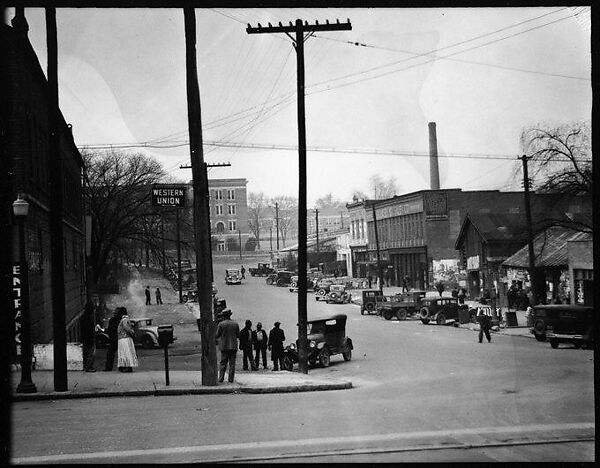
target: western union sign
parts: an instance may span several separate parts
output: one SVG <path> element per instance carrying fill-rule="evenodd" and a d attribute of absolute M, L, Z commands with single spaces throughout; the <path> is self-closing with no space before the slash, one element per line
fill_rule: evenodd
<path fill-rule="evenodd" d="M 152 189 L 152 205 L 155 206 L 184 207 L 185 207 L 185 203 L 186 187 L 178 186 L 155 185 Z"/>

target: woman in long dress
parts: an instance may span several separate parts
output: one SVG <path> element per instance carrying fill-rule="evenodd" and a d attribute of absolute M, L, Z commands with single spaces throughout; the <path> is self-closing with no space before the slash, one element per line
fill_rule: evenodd
<path fill-rule="evenodd" d="M 118 368 L 120 372 L 133 372 L 132 368 L 138 366 L 138 362 L 134 345 L 133 337 L 134 335 L 134 331 L 127 314 L 125 314 L 122 318 L 118 326 L 117 332 L 118 338 Z"/>

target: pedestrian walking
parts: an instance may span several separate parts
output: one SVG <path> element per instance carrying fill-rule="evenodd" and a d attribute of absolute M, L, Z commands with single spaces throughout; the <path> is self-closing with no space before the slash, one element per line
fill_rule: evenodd
<path fill-rule="evenodd" d="M 252 322 L 249 320 L 245 320 L 245 327 L 240 331 L 239 340 L 239 348 L 243 353 L 243 370 L 248 370 L 249 363 L 252 371 L 257 370 L 254 360 L 252 352 L 252 336 L 254 332 L 252 330 Z"/>
<path fill-rule="evenodd" d="M 158 304 L 163 304 L 162 300 L 161 293 L 160 289 L 157 287 L 155 292 L 156 302 Z"/>
<path fill-rule="evenodd" d="M 114 312 L 112 317 L 109 320 L 106 332 L 109 338 L 104 371 L 112 371 L 114 363 L 114 356 L 117 351 L 118 341 L 118 332 L 117 332 L 120 321 L 122 317 L 126 312 L 126 309 L 123 307 L 117 307 Z"/>
<path fill-rule="evenodd" d="M 138 367 L 138 362 L 133 339 L 134 335 L 134 331 L 129 319 L 125 307 L 124 314 L 119 323 L 117 331 L 118 339 L 118 357 L 117 361 L 119 372 L 133 372 L 133 367 Z"/>
<path fill-rule="evenodd" d="M 372 287 L 372 275 L 369 273 L 367 276 L 368 286 L 370 290 Z"/>
<path fill-rule="evenodd" d="M 268 369 L 267 362 L 266 354 L 268 338 L 266 332 L 262 328 L 262 322 L 257 322 L 256 326 L 256 330 L 252 332 L 252 341 L 255 352 L 255 365 L 258 370 L 259 364 L 259 359 L 262 354 L 263 369 Z"/>
<path fill-rule="evenodd" d="M 226 368 L 229 366 L 228 375 L 228 380 L 231 384 L 234 380 L 236 355 L 238 346 L 238 339 L 240 332 L 238 323 L 230 319 L 232 313 L 230 309 L 224 309 L 221 313 L 223 320 L 219 323 L 217 328 L 216 337 L 221 354 L 219 373 L 219 382 L 223 382 Z"/>
<path fill-rule="evenodd" d="M 245 271 L 246 271 L 243 265 L 241 265 L 241 269 L 240 270 L 241 274 L 241 278 L 244 279 L 245 279 Z"/>
<path fill-rule="evenodd" d="M 458 301 L 460 305 L 463 305 L 465 301 L 465 299 L 466 293 L 464 288 L 460 288 L 457 295 Z"/>
<path fill-rule="evenodd" d="M 147 286 L 145 290 L 145 293 L 146 301 L 145 305 L 151 305 L 151 294 L 149 286 Z"/>
<path fill-rule="evenodd" d="M 85 372 L 97 372 L 94 366 L 95 360 L 95 321 L 94 304 L 90 301 L 88 301 L 85 306 L 81 321 L 82 348 L 83 354 L 83 368 Z"/>
<path fill-rule="evenodd" d="M 479 343 L 482 343 L 483 335 L 485 334 L 487 341 L 491 342 L 490 330 L 491 326 L 491 313 L 489 308 L 478 307 L 477 313 L 476 317 L 480 327 L 478 339 Z"/>
<path fill-rule="evenodd" d="M 271 352 L 271 359 L 273 362 L 273 371 L 279 371 L 280 364 L 283 370 L 283 353 L 284 349 L 283 344 L 285 340 L 285 336 L 283 330 L 279 328 L 280 322 L 276 321 L 274 324 L 274 328 L 270 331 L 269 335 L 268 344 L 268 348 Z"/>

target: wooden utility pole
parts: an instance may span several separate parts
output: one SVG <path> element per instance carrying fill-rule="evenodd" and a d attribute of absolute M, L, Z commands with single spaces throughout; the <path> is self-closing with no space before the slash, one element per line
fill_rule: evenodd
<path fill-rule="evenodd" d="M 537 280 L 537 272 L 535 268 L 534 245 L 532 222 L 530 203 L 530 192 L 529 194 L 530 183 L 528 175 L 527 156 L 523 155 L 518 159 L 522 160 L 523 167 L 524 189 L 524 197 L 526 221 L 527 225 L 528 243 L 528 249 L 529 273 L 531 286 L 531 290 L 534 304 L 530 305 L 536 305 L 538 301 Z"/>
<path fill-rule="evenodd" d="M 306 194 L 306 142 L 305 119 L 305 82 L 304 59 L 304 41 L 318 31 L 329 31 L 352 30 L 350 22 L 329 24 L 328 20 L 325 25 L 319 25 L 317 21 L 313 26 L 297 18 L 294 26 L 290 21 L 289 26 L 278 25 L 273 27 L 270 23 L 268 27 L 263 28 L 259 23 L 257 28 L 252 28 L 249 24 L 246 30 L 248 34 L 284 33 L 292 39 L 296 51 L 297 61 L 297 99 L 299 163 L 299 195 L 298 232 L 298 336 L 299 366 L 302 373 L 308 374 L 307 310 L 307 274 L 306 270 L 307 256 L 307 217 Z"/>
<path fill-rule="evenodd" d="M 377 223 L 375 203 L 372 203 L 372 211 L 374 227 L 374 231 L 376 246 L 377 266 L 378 270 L 379 284 L 379 288 L 382 295 L 383 293 L 383 275 L 380 257 L 380 251 L 378 235 Z"/>
<path fill-rule="evenodd" d="M 317 255 L 319 252 L 319 221 L 318 216 L 319 210 L 317 209 L 315 209 L 315 213 L 316 231 L 316 249 Z"/>
<path fill-rule="evenodd" d="M 177 254 L 177 258 L 178 280 L 178 285 L 179 303 L 183 303 L 182 282 L 181 257 L 181 244 L 180 233 L 181 229 L 180 220 L 180 211 L 179 213 L 180 208 L 175 208 L 176 218 L 176 232 Z"/>
<path fill-rule="evenodd" d="M 63 176 L 58 125 L 59 102 L 58 96 L 57 57 L 57 35 L 56 8 L 46 6 L 47 60 L 48 94 L 48 114 L 50 189 L 51 274 L 53 328 L 53 347 L 54 391 L 68 391 L 67 366 L 66 308 L 65 301 L 63 221 Z"/>
<path fill-rule="evenodd" d="M 217 364 L 215 340 L 216 323 L 213 317 L 212 282 L 212 257 L 210 241 L 210 218 L 208 208 L 208 183 L 207 170 L 203 155 L 200 96 L 199 92 L 196 55 L 196 24 L 194 7 L 184 7 L 184 14 L 186 50 L 186 75 L 190 148 L 190 154 L 192 169 L 192 180 L 194 195 L 193 208 L 198 296 L 200 311 L 200 327 L 202 356 L 201 361 L 202 385 L 211 386 L 217 385 Z"/>
<path fill-rule="evenodd" d="M 279 219 L 278 202 L 276 202 L 275 205 L 276 214 L 275 218 L 276 222 L 276 249 L 279 250 Z"/>

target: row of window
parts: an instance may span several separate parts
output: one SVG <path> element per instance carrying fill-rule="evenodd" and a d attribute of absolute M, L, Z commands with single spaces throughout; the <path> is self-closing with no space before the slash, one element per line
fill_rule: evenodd
<path fill-rule="evenodd" d="M 378 234 L 380 243 L 384 246 L 388 243 L 392 242 L 398 246 L 405 246 L 414 245 L 414 241 L 422 240 L 424 236 L 424 221 L 422 212 L 413 214 L 380 220 L 377 221 Z M 369 225 L 369 234 L 374 239 L 373 224 L 372 221 Z"/>
<path fill-rule="evenodd" d="M 235 215 L 236 213 L 236 205 L 227 205 L 227 211 L 228 215 Z M 215 205 L 215 215 L 223 215 L 223 205 Z"/>
<path fill-rule="evenodd" d="M 219 190 L 213 190 L 213 198 L 216 200 L 223 200 L 223 197 L 224 193 L 222 192 L 226 192 L 227 198 L 227 200 L 235 200 L 235 190 L 233 189 L 222 190 L 218 189 Z"/>
<path fill-rule="evenodd" d="M 363 219 L 358 219 L 360 220 L 355 220 L 351 222 L 350 228 L 351 234 L 352 239 L 364 239 L 365 237 L 365 220 Z"/>
<path fill-rule="evenodd" d="M 225 231 L 225 223 L 224 223 L 220 221 L 216 223 L 215 228 L 216 232 L 219 233 L 224 233 Z M 229 220 L 228 223 L 228 227 L 230 232 L 237 231 L 237 222 L 234 220 Z"/>

